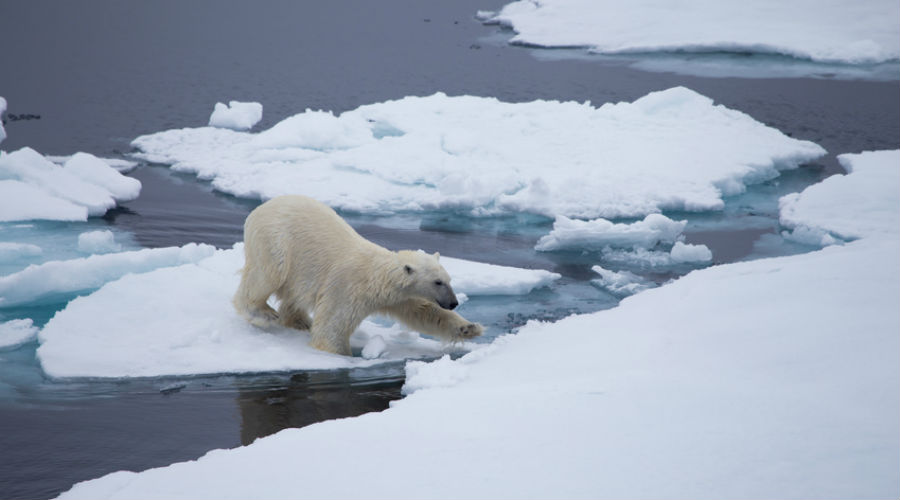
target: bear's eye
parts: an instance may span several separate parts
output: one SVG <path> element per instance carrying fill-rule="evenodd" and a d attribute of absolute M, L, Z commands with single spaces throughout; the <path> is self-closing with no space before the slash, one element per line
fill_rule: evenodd
<path fill-rule="evenodd" d="M 435 280 L 434 283 L 434 285 L 439 286 L 443 286 L 443 284 L 444 284 L 442 280 Z"/>

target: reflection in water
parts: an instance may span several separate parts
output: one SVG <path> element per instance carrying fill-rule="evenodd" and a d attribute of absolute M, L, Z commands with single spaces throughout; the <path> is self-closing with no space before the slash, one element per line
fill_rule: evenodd
<path fill-rule="evenodd" d="M 270 435 L 287 428 L 303 427 L 320 421 L 357 416 L 366 413 L 388 409 L 390 402 L 401 398 L 401 389 L 404 378 L 402 368 L 392 377 L 361 380 L 350 370 L 335 372 L 306 372 L 293 375 L 288 382 L 277 387 L 244 389 L 239 392 L 237 399 L 241 419 L 240 440 L 243 445 L 249 444 L 258 438 Z"/>

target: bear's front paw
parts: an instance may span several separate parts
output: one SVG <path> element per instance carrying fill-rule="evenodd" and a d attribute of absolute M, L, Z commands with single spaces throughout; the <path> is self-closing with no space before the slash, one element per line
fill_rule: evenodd
<path fill-rule="evenodd" d="M 482 335 L 483 331 L 483 327 L 477 323 L 470 323 L 463 326 L 459 327 L 458 332 L 458 337 L 461 339 L 468 339 L 476 337 Z"/>

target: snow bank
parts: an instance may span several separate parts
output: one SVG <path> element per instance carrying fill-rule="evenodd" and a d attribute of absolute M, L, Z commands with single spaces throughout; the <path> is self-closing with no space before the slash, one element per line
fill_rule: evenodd
<path fill-rule="evenodd" d="M 838 160 L 850 174 L 833 176 L 818 184 L 809 187 L 802 193 L 796 193 L 784 196 L 779 201 L 781 225 L 789 230 L 787 237 L 814 245 L 828 245 L 840 240 L 850 240 L 877 235 L 885 231 L 892 232 L 900 223 L 898 212 L 900 204 L 896 187 L 900 182 L 900 150 L 838 155 Z M 847 212 L 846 206 L 858 207 L 853 212 Z"/>
<path fill-rule="evenodd" d="M 677 8 L 665 0 L 645 0 L 624 2 L 611 0 L 520 0 L 507 5 L 497 14 L 479 13 L 480 20 L 509 26 L 517 32 L 510 42 L 547 47 L 587 47 L 598 53 L 679 52 L 728 52 L 773 53 L 824 62 L 859 63 L 876 63 L 900 59 L 900 4 L 891 0 L 860 2 L 805 0 L 790 1 L 766 0 L 752 2 L 705 0 L 690 0 L 678 3 Z"/>
<path fill-rule="evenodd" d="M 148 249 L 107 254 L 62 261 L 51 261 L 36 265 L 31 265 L 20 271 L 0 278 L 0 308 L 10 307 L 25 304 L 34 304 L 61 296 L 95 289 L 110 281 L 115 280 L 127 274 L 146 272 L 163 266 L 175 266 L 207 257 L 213 253 L 214 247 L 209 245 L 192 243 L 179 247 Z"/>
<path fill-rule="evenodd" d="M 471 350 L 476 345 L 471 343 L 449 346 L 407 330 L 396 324 L 386 326 L 373 320 L 364 322 L 351 339 L 351 347 L 362 350 L 362 358 L 328 354 L 308 346 L 309 333 L 280 327 L 267 332 L 253 327 L 235 313 L 230 300 L 240 280 L 238 272 L 243 265 L 243 248 L 240 243 L 235 249 L 207 252 L 203 259 L 177 267 L 169 267 L 138 275 L 129 275 L 107 284 L 90 295 L 74 299 L 46 325 L 40 334 L 40 344 L 37 354 L 45 373 L 55 377 L 123 377 L 345 368 L 413 357 L 434 357 L 455 349 Z M 452 277 L 455 291 L 468 295 L 528 293 L 533 287 L 551 282 L 559 276 L 552 273 L 497 266 L 441 257 L 442 262 Z"/>
<path fill-rule="evenodd" d="M 807 254 L 717 266 L 692 273 L 668 285 L 627 298 L 615 309 L 568 318 L 553 324 L 530 322 L 519 331 L 457 360 L 443 359 L 427 365 L 409 362 L 408 396 L 386 411 L 284 431 L 239 449 L 214 451 L 197 460 L 137 473 L 119 472 L 77 485 L 62 498 L 297 498 L 502 498 L 896 498 L 900 492 L 900 336 L 900 259 L 900 228 L 893 224 L 853 242 Z M 334 468 L 353 471 L 353 481 L 334 481 Z M 854 191 L 856 170 L 834 188 Z"/>
<path fill-rule="evenodd" d="M 17 319 L 0 323 L 0 350 L 8 348 L 13 348 L 33 340 L 37 336 L 38 328 L 34 326 L 31 319 Z"/>
<path fill-rule="evenodd" d="M 124 176 L 98 158 L 86 153 L 79 153 L 69 158 L 61 168 L 29 147 L 0 155 L 0 221 L 10 221 L 39 219 L 60 220 L 86 220 L 88 216 L 99 216 L 115 206 L 117 202 L 131 200 L 139 196 L 141 185 L 138 180 Z"/>
<path fill-rule="evenodd" d="M 231 101 L 228 105 L 220 102 L 215 105 L 214 110 L 209 119 L 209 126 L 237 130 L 249 130 L 262 119 L 263 108 L 262 104 L 255 102 L 245 102 Z"/>
<path fill-rule="evenodd" d="M 630 224 L 614 223 L 602 218 L 588 221 L 574 220 L 564 216 L 557 216 L 552 231 L 537 242 L 535 249 L 539 251 L 551 251 L 565 249 L 599 249 L 609 246 L 613 247 L 652 248 L 661 243 L 674 244 L 681 235 L 688 221 L 675 221 L 661 214 L 649 214 L 642 220 Z"/>
<path fill-rule="evenodd" d="M 640 217 L 664 210 L 721 210 L 723 197 L 744 191 L 745 185 L 777 176 L 780 170 L 793 168 L 826 154 L 822 148 L 810 142 L 792 139 L 738 111 L 730 110 L 689 89 L 680 87 L 650 94 L 632 103 L 606 104 L 598 108 L 586 103 L 539 101 L 511 104 L 488 98 L 437 94 L 363 106 L 336 116 L 328 112 L 307 110 L 257 134 L 208 127 L 172 130 L 139 137 L 132 143 L 144 160 L 171 165 L 174 170 L 193 173 L 211 182 L 216 189 L 241 197 L 267 199 L 284 194 L 306 194 L 338 209 L 374 213 L 447 209 L 483 215 L 522 211 L 553 216 L 588 218 Z"/>

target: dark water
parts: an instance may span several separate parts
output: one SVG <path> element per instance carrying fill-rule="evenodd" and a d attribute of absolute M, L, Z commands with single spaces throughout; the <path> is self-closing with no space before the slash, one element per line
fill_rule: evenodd
<path fill-rule="evenodd" d="M 840 170 L 833 155 L 872 149 L 895 149 L 900 143 L 900 83 L 799 78 L 771 79 L 709 78 L 639 71 L 625 66 L 578 59 L 536 59 L 529 50 L 496 43 L 497 27 L 484 27 L 472 18 L 476 10 L 500 8 L 503 0 L 462 0 L 447 2 L 413 0 L 309 2 L 295 1 L 156 1 L 89 0 L 74 2 L 0 0 L 0 94 L 8 100 L 10 114 L 41 117 L 7 122 L 4 151 L 29 146 L 44 154 L 70 154 L 80 150 L 107 157 L 128 154 L 133 137 L 170 128 L 205 125 L 216 101 L 251 100 L 264 104 L 264 117 L 257 131 L 307 108 L 343 111 L 368 103 L 437 92 L 494 96 L 506 101 L 545 99 L 602 102 L 632 100 L 651 92 L 682 84 L 793 136 L 818 142 L 830 155 L 794 177 L 801 187 Z M 68 489 L 73 483 L 118 470 L 140 470 L 198 457 L 212 448 L 233 447 L 284 428 L 383 409 L 398 396 L 403 374 L 402 363 L 370 370 L 165 380 L 103 381 L 47 381 L 36 366 L 13 380 L 1 380 L 12 394 L 0 399 L 0 498 L 48 498 Z M 537 293 L 528 305 L 511 309 L 502 326 L 514 327 L 529 317 L 557 317 L 571 311 L 598 309 L 610 302 L 586 293 L 589 265 L 570 256 L 538 255 L 530 249 L 538 235 L 507 230 L 506 222 L 463 222 L 436 214 L 406 223 L 358 217 L 351 220 L 362 234 L 390 248 L 421 248 L 459 257 L 559 271 L 569 292 L 567 303 Z M 143 182 L 142 196 L 105 216 L 109 223 L 132 233 L 140 245 L 154 247 L 205 241 L 224 248 L 240 240 L 243 219 L 256 203 L 215 193 L 208 185 L 159 167 L 142 166 L 131 174 Z M 752 253 L 754 241 L 775 228 L 760 224 L 736 232 L 701 223 L 688 233 L 688 241 L 708 244 L 719 261 L 734 261 Z M 4 363 L 22 363 L 35 346 L 0 354 Z"/>

